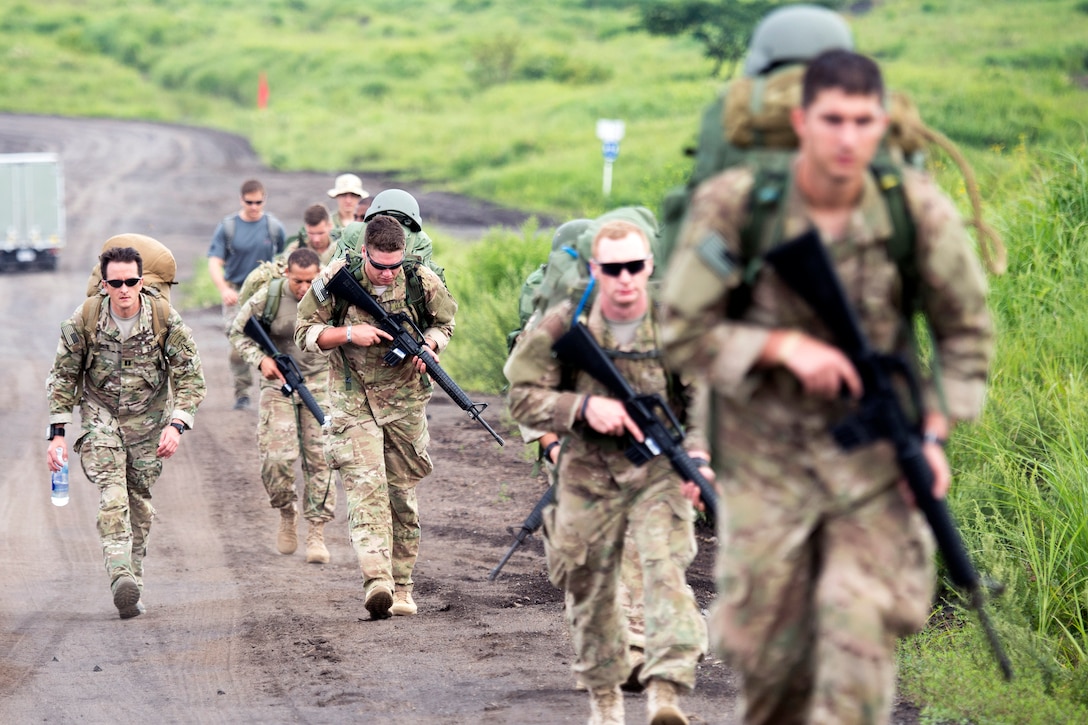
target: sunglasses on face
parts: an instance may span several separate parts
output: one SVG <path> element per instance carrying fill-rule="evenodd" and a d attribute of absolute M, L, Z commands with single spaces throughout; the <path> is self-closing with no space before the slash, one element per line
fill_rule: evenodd
<path fill-rule="evenodd" d="M 647 260 L 644 259 L 625 262 L 597 263 L 602 273 L 611 277 L 619 277 L 623 270 L 627 270 L 632 276 L 636 275 L 645 269 Z"/>
<path fill-rule="evenodd" d="M 135 287 L 140 282 L 142 278 L 138 277 L 136 278 L 130 278 L 122 280 L 116 279 L 104 280 L 108 285 L 116 289 L 120 289 L 123 285 L 129 287 Z"/>
<path fill-rule="evenodd" d="M 371 266 L 380 271 L 387 271 L 394 270 L 402 266 L 404 261 L 403 258 L 395 263 L 386 265 L 387 264 L 381 264 L 368 257 L 368 261 Z"/>
<path fill-rule="evenodd" d="M 243 201 L 246 205 L 259 206 L 264 203 L 264 199 L 257 200 L 253 200 L 243 199 Z"/>

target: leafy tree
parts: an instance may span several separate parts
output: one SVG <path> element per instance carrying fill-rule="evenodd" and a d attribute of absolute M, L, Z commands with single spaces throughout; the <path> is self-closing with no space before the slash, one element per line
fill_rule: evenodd
<path fill-rule="evenodd" d="M 650 33 L 660 35 L 675 35 L 689 34 L 705 46 L 704 54 L 715 63 L 711 76 L 718 76 L 728 63 L 728 77 L 734 74 L 738 63 L 745 55 L 753 29 L 762 17 L 775 8 L 793 3 L 783 0 L 652 0 L 641 7 L 642 25 Z M 821 2 L 817 0 L 816 4 L 832 7 L 842 4 L 831 0 Z"/>

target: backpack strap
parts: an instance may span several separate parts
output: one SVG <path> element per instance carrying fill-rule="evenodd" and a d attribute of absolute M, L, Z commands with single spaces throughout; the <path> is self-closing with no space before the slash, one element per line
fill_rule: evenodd
<path fill-rule="evenodd" d="M 284 227 L 274 215 L 266 212 L 264 215 L 268 235 L 273 244 L 274 250 L 274 256 L 283 252 L 286 244 L 285 232 Z M 277 226 L 272 226 L 274 221 Z"/>
<path fill-rule="evenodd" d="M 726 316 L 732 319 L 739 319 L 750 305 L 753 287 L 762 266 L 760 252 L 770 231 L 772 242 L 781 235 L 782 218 L 778 211 L 791 179 L 788 165 L 785 169 L 760 168 L 757 172 L 748 200 L 748 221 L 741 230 L 742 283 L 730 294 Z"/>
<path fill-rule="evenodd" d="M 81 307 L 81 329 L 85 345 L 84 367 L 89 369 L 93 356 L 97 353 L 96 332 L 98 320 L 101 314 L 104 295 L 96 294 L 86 299 Z M 145 287 L 141 294 L 145 296 L 141 300 L 150 304 L 152 327 L 154 338 L 165 358 L 166 352 L 166 341 L 169 329 L 170 304 L 164 296 L 153 288 Z"/>
<path fill-rule="evenodd" d="M 268 292 L 263 310 L 260 317 L 261 323 L 268 329 L 270 329 L 273 321 L 278 313 L 279 304 L 282 297 L 282 291 L 286 278 L 281 276 L 272 279 L 267 286 Z"/>
<path fill-rule="evenodd" d="M 236 231 L 236 215 L 231 214 L 225 217 L 222 221 L 224 231 L 225 243 L 225 253 L 228 258 L 233 250 L 232 244 Z"/>
<path fill-rule="evenodd" d="M 892 163 L 879 163 L 872 166 L 871 170 L 883 195 L 893 228 L 892 235 L 888 242 L 887 249 L 890 258 L 896 265 L 900 276 L 902 288 L 902 310 L 905 318 L 910 319 L 917 312 L 921 310 L 920 289 L 920 277 L 915 253 L 916 227 L 910 214 L 901 170 Z"/>

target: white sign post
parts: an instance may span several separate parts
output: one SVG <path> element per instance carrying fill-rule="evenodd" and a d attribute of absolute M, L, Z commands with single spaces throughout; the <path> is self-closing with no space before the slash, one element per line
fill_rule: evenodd
<path fill-rule="evenodd" d="M 623 120 L 605 119 L 598 119 L 596 126 L 596 135 L 602 143 L 602 153 L 604 158 L 603 181 L 602 188 L 604 196 L 609 196 L 611 192 L 612 180 L 612 165 L 618 156 L 619 148 L 619 142 L 624 138 L 625 126 Z"/>

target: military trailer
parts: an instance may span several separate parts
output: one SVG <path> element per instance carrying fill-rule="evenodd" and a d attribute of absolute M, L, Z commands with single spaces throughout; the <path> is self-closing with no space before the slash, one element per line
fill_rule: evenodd
<path fill-rule="evenodd" d="M 55 153 L 16 153 L 12 154 L 0 154 L 0 271 L 39 269 L 55 270 L 61 249 L 65 246 L 65 221 L 63 179 L 60 161 Z"/>

